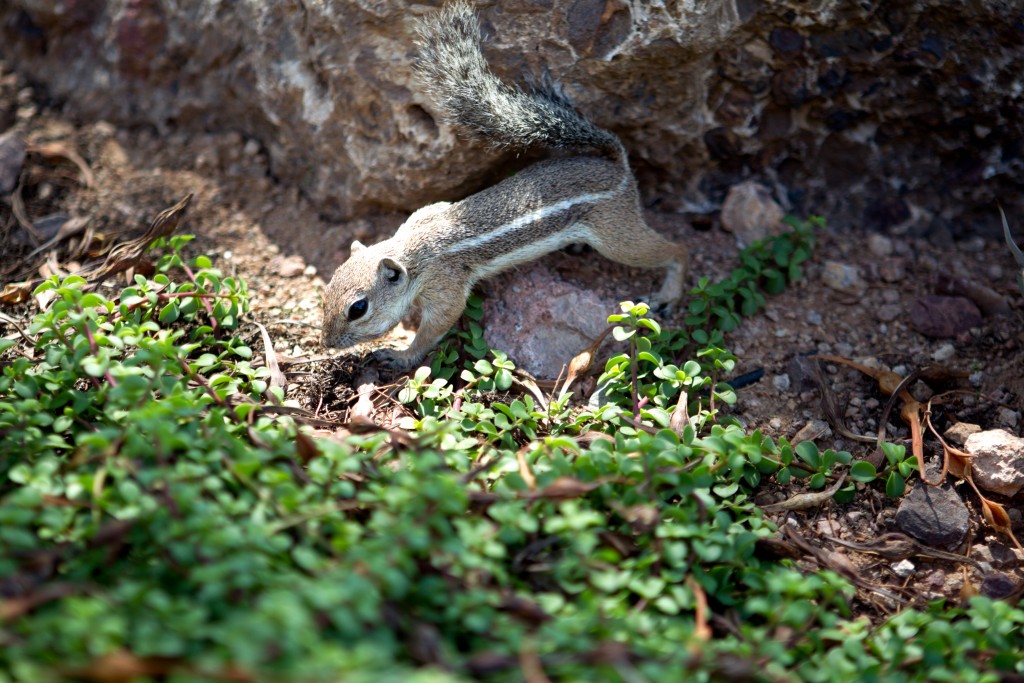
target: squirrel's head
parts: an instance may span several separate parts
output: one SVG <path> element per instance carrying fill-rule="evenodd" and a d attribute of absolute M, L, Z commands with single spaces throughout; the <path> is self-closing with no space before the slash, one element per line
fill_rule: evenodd
<path fill-rule="evenodd" d="M 324 294 L 324 317 L 321 342 L 326 347 L 345 348 L 381 337 L 397 325 L 409 308 L 411 287 L 407 270 L 400 262 L 384 254 L 379 244 L 367 248 L 357 241 L 352 244 L 351 257 L 336 270 Z"/>

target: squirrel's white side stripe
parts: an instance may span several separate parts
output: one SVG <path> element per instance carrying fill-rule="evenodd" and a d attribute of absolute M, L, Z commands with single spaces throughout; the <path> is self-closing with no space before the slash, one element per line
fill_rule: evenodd
<path fill-rule="evenodd" d="M 509 267 L 524 263 L 535 259 L 557 250 L 575 242 L 587 242 L 593 235 L 592 229 L 584 223 L 576 223 L 558 232 L 529 242 L 511 251 L 496 256 L 472 269 L 472 283 L 489 277 L 502 271 Z"/>
<path fill-rule="evenodd" d="M 591 203 L 596 203 L 612 197 L 621 192 L 628 181 L 625 176 L 620 184 L 616 189 L 595 193 L 587 193 L 568 198 L 525 214 L 488 232 L 477 235 L 459 242 L 451 246 L 447 253 L 455 254 L 474 249 L 497 240 L 504 240 L 507 235 L 535 222 L 552 216 L 580 204 Z"/>

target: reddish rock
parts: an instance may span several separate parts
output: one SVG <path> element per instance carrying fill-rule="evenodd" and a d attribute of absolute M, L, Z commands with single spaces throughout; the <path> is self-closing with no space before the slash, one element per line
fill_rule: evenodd
<path fill-rule="evenodd" d="M 965 332 L 974 327 L 980 326 L 982 322 L 981 312 L 975 304 L 967 298 L 932 295 L 924 295 L 913 303 L 910 313 L 910 321 L 915 330 L 926 336 L 936 338 L 950 338 Z"/>

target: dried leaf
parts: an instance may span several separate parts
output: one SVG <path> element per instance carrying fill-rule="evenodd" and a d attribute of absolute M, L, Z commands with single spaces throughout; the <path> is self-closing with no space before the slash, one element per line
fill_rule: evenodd
<path fill-rule="evenodd" d="M 762 507 L 763 511 L 771 512 L 804 510 L 818 507 L 830 500 L 842 485 L 846 477 L 846 473 L 843 473 L 832 486 L 825 490 L 817 492 L 810 492 L 797 494 L 786 500 L 779 503 L 767 505 Z"/>
<path fill-rule="evenodd" d="M 265 326 L 258 322 L 254 322 L 260 331 L 264 347 L 265 360 L 270 373 L 270 386 L 285 389 L 287 382 L 286 377 L 280 369 L 270 336 Z"/>
<path fill-rule="evenodd" d="M 1009 537 L 1019 549 L 1024 549 L 1013 533 L 1011 520 L 1005 508 L 1000 504 L 981 496 L 982 510 L 985 518 L 990 526 Z"/>
<path fill-rule="evenodd" d="M 163 211 L 152 221 L 145 234 L 136 239 L 126 241 L 114 247 L 108 254 L 104 262 L 98 266 L 88 268 L 77 274 L 88 277 L 93 281 L 101 281 L 112 275 L 128 270 L 145 259 L 144 254 L 151 244 L 158 239 L 174 234 L 184 218 L 194 194 L 190 193 L 173 206 Z"/>
<path fill-rule="evenodd" d="M 526 453 L 524 448 L 520 448 L 516 454 L 520 475 L 530 491 L 535 491 L 537 486 L 535 478 L 526 459 Z"/>
<path fill-rule="evenodd" d="M 1016 244 L 1011 235 L 1009 226 L 1004 212 L 1001 206 L 999 206 L 1000 213 L 1003 226 L 1006 243 L 1020 269 L 1017 275 L 1018 285 L 1023 296 L 1024 294 L 1024 252 Z"/>
<path fill-rule="evenodd" d="M 67 670 L 65 674 L 93 683 L 127 683 L 139 678 L 165 676 L 169 675 L 181 666 L 182 661 L 176 658 L 154 657 L 141 657 L 123 649 L 113 651 L 94 660 L 85 666 Z"/>
<path fill-rule="evenodd" d="M 680 395 L 670 417 L 669 424 L 669 428 L 676 434 L 681 436 L 684 430 L 690 423 L 688 411 L 688 393 L 685 389 L 680 391 Z"/>
<path fill-rule="evenodd" d="M 370 366 L 364 366 L 356 378 L 358 400 L 351 410 L 350 419 L 353 425 L 366 424 L 374 425 L 374 420 L 377 410 L 372 398 L 378 387 L 379 375 L 376 369 Z"/>
<path fill-rule="evenodd" d="M 559 401 L 567 394 L 572 383 L 584 375 L 591 368 L 598 349 L 603 341 L 612 330 L 614 326 L 608 326 L 589 347 L 575 356 L 570 362 L 567 377 L 559 392 Z"/>
<path fill-rule="evenodd" d="M 304 464 L 308 464 L 312 460 L 318 457 L 320 453 L 314 439 L 300 431 L 296 432 L 296 448 L 299 461 Z"/>
<path fill-rule="evenodd" d="M 5 284 L 3 289 L 0 293 L 0 304 L 11 305 L 16 305 L 24 302 L 28 300 L 31 294 L 32 286 L 32 282 L 17 282 L 15 283 L 9 283 Z"/>
<path fill-rule="evenodd" d="M 709 641 L 712 636 L 712 632 L 708 622 L 708 601 L 706 593 L 699 583 L 691 576 L 687 576 L 686 581 L 686 585 L 690 588 L 694 595 L 695 600 L 694 625 L 694 634 L 697 639 L 701 641 Z"/>
<path fill-rule="evenodd" d="M 542 498 L 558 500 L 568 500 L 578 498 L 590 492 L 599 486 L 601 482 L 583 482 L 571 477 L 559 477 L 546 487 L 538 492 L 529 494 L 529 498 Z"/>
<path fill-rule="evenodd" d="M 28 595 L 10 598 L 0 601 L 0 624 L 20 617 L 39 606 L 52 601 L 75 594 L 82 591 L 82 586 L 76 584 L 56 582 L 45 585 L 35 592 Z"/>
<path fill-rule="evenodd" d="M 79 170 L 81 174 L 81 184 L 89 189 L 95 185 L 95 177 L 88 163 L 74 150 L 59 142 L 52 142 L 29 146 L 27 151 L 48 158 L 62 158 L 74 164 Z"/>

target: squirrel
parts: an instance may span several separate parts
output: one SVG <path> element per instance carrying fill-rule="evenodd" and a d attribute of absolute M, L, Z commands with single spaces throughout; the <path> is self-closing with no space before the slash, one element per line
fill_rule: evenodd
<path fill-rule="evenodd" d="M 422 320 L 408 350 L 381 349 L 374 356 L 395 368 L 408 369 L 420 362 L 462 315 L 467 297 L 476 282 L 574 243 L 586 243 L 607 258 L 630 266 L 667 269 L 663 285 L 651 303 L 668 309 L 681 297 L 688 264 L 687 247 L 667 240 L 648 226 L 642 217 L 637 186 L 620 139 L 578 114 L 556 88 L 539 86 L 528 92 L 498 79 L 490 70 L 481 50 L 478 20 L 474 8 L 464 0 L 455 0 L 420 22 L 414 72 L 448 123 L 466 129 L 497 147 L 520 149 L 536 146 L 593 150 L 596 154 L 549 159 L 533 164 L 517 174 L 460 201 L 434 203 L 415 211 L 390 239 L 367 247 L 354 240 L 349 259 L 337 268 L 324 293 L 323 345 L 342 349 L 384 336 L 418 304 Z"/>

